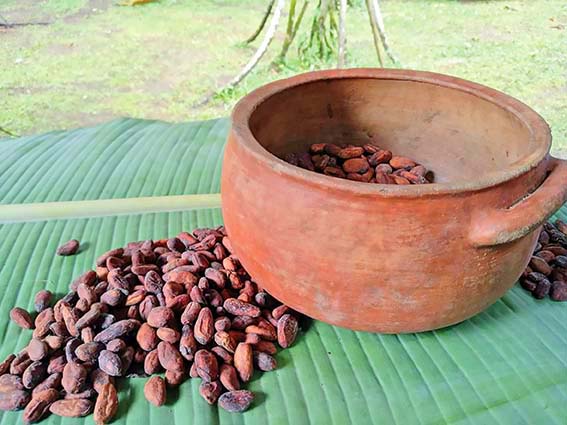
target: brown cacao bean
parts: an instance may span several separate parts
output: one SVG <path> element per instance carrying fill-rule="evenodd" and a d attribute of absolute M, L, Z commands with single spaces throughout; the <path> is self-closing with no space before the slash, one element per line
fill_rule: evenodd
<path fill-rule="evenodd" d="M 160 376 L 154 376 L 149 378 L 144 387 L 144 394 L 146 399 L 152 404 L 159 407 L 165 404 L 166 398 L 166 386 L 165 381 Z"/>
<path fill-rule="evenodd" d="M 63 370 L 62 379 L 62 385 L 67 393 L 78 393 L 84 390 L 86 384 L 87 378 L 87 371 L 85 367 L 79 364 L 72 362 L 66 364 Z"/>
<path fill-rule="evenodd" d="M 82 417 L 87 416 L 91 412 L 93 405 L 91 401 L 87 399 L 65 399 L 63 400 L 59 400 L 54 402 L 49 408 L 50 412 L 56 415 L 66 417 Z"/>
<path fill-rule="evenodd" d="M 79 241 L 75 239 L 72 239 L 59 246 L 56 251 L 56 254 L 60 256 L 68 256 L 73 255 L 77 253 L 80 245 Z"/>
<path fill-rule="evenodd" d="M 199 387 L 199 393 L 207 403 L 211 405 L 216 403 L 218 399 L 222 392 L 222 387 L 219 381 L 206 382 L 202 381 Z"/>
<path fill-rule="evenodd" d="M 238 390 L 236 391 L 230 391 L 225 393 L 220 396 L 218 401 L 218 405 L 225 410 L 232 413 L 241 412 L 247 410 L 252 403 L 254 399 L 254 395 L 252 392 L 245 390 Z"/>
<path fill-rule="evenodd" d="M 234 356 L 234 365 L 239 375 L 240 379 L 244 382 L 248 382 L 251 378 L 253 374 L 253 354 L 252 345 L 245 343 L 239 343 L 235 351 Z"/>
<path fill-rule="evenodd" d="M 35 393 L 30 401 L 24 410 L 23 417 L 23 421 L 26 423 L 34 423 L 40 421 L 47 413 L 51 404 L 60 398 L 59 392 L 54 389 L 48 389 Z"/>
<path fill-rule="evenodd" d="M 111 376 L 122 376 L 123 372 L 124 372 L 123 368 L 122 361 L 119 355 L 111 351 L 107 350 L 103 350 L 99 353 L 98 360 L 98 365 L 101 370 L 107 374 Z"/>
<path fill-rule="evenodd" d="M 98 393 L 99 393 L 94 406 L 94 420 L 97 425 L 105 424 L 111 421 L 118 409 L 118 397 L 116 389 L 112 383 L 107 383 L 102 385 Z"/>
<path fill-rule="evenodd" d="M 34 325 L 33 321 L 29 313 L 25 310 L 18 307 L 14 307 L 10 312 L 10 317 L 12 321 L 22 328 L 27 329 L 33 329 Z"/>
<path fill-rule="evenodd" d="M 180 353 L 178 349 L 172 344 L 164 341 L 160 341 L 157 348 L 159 361 L 162 367 L 167 370 L 179 371 L 183 369 L 183 358 Z"/>
<path fill-rule="evenodd" d="M 49 307 L 52 298 L 52 294 L 50 291 L 46 290 L 41 290 L 35 295 L 34 302 L 34 307 L 37 312 L 40 313 Z"/>

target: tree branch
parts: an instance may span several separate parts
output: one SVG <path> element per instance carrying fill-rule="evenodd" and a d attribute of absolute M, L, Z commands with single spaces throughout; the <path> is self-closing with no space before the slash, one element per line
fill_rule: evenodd
<path fill-rule="evenodd" d="M 339 40 L 338 57 L 338 61 L 337 68 L 344 68 L 345 64 L 345 58 L 346 36 L 346 18 L 347 0 L 340 0 L 339 21 Z"/>
<path fill-rule="evenodd" d="M 378 60 L 380 66 L 383 67 L 383 61 L 380 50 L 380 40 L 378 32 L 377 26 L 373 17 L 372 6 L 370 2 L 372 0 L 365 0 L 366 2 L 367 10 L 372 32 L 374 44 Z"/>
<path fill-rule="evenodd" d="M 276 7 L 267 32 L 261 44 L 251 59 L 233 79 L 221 89 L 205 97 L 201 101 L 194 105 L 195 107 L 204 105 L 210 101 L 214 95 L 214 94 L 229 88 L 235 87 L 239 83 L 248 75 L 257 64 L 267 50 L 275 34 L 281 15 L 282 10 L 286 0 L 277 0 Z"/>
<path fill-rule="evenodd" d="M 387 40 L 385 30 L 384 23 L 380 7 L 378 0 L 371 0 L 373 7 L 373 17 L 377 27 L 378 33 L 385 51 L 388 56 L 395 65 L 400 66 L 400 64 L 390 48 Z"/>
<path fill-rule="evenodd" d="M 262 20 L 259 26 L 256 30 L 244 43 L 249 44 L 256 40 L 256 39 L 259 35 L 263 29 L 271 12 L 273 6 L 275 2 L 275 0 L 270 0 L 270 2 L 262 18 Z"/>
<path fill-rule="evenodd" d="M 3 133 L 8 135 L 12 137 L 18 137 L 18 135 L 0 126 L 0 133 Z"/>

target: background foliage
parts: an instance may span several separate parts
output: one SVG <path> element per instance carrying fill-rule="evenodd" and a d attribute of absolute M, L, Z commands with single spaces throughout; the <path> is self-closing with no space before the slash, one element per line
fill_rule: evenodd
<path fill-rule="evenodd" d="M 22 135 L 101 122 L 121 115 L 179 121 L 225 116 L 241 96 L 266 82 L 310 69 L 336 66 L 334 57 L 325 62 L 300 61 L 295 44 L 289 52 L 286 66 L 277 71 L 269 64 L 279 52 L 285 25 L 283 20 L 273 47 L 259 66 L 237 89 L 228 91 L 204 107 L 192 107 L 205 94 L 222 86 L 246 63 L 257 45 L 244 46 L 242 42 L 254 31 L 266 7 L 266 0 L 166 0 L 135 7 L 119 7 L 110 0 L 1 0 L 0 13 L 11 22 L 43 20 L 53 23 L 47 26 L 31 26 L 0 30 L 0 126 Z M 534 108 L 549 121 L 554 135 L 554 151 L 567 157 L 567 5 L 563 0 L 503 1 L 411 0 L 384 0 L 382 7 L 390 42 L 404 67 L 452 74 L 492 86 L 519 98 Z M 348 66 L 377 66 L 363 0 L 352 0 L 347 19 Z M 305 18 L 297 40 L 305 39 L 311 19 L 310 15 Z"/>

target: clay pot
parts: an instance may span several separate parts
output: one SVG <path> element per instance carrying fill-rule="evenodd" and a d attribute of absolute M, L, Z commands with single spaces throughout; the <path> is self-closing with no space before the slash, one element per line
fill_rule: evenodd
<path fill-rule="evenodd" d="M 222 173 L 222 205 L 225 224 L 237 256 L 259 284 L 281 301 L 314 318 L 351 329 L 391 333 L 424 331 L 451 325 L 471 317 L 495 302 L 515 283 L 528 262 L 541 224 L 567 200 L 567 162 L 549 157 L 551 134 L 545 121 L 526 105 L 496 90 L 453 77 L 424 72 L 377 69 L 313 72 L 263 86 L 242 99 L 234 109 Z M 321 142 L 364 144 L 370 142 L 417 160 L 435 172 L 436 184 L 399 186 L 352 182 L 300 169 L 280 160 L 286 153 L 306 150 L 310 144 Z"/>

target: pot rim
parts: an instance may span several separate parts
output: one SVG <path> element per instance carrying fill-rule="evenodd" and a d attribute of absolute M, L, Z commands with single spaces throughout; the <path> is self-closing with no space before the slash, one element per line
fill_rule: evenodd
<path fill-rule="evenodd" d="M 447 75 L 424 71 L 376 68 L 354 68 L 343 70 L 328 70 L 308 72 L 267 84 L 253 91 L 241 99 L 234 108 L 232 114 L 232 133 L 242 148 L 249 152 L 258 161 L 264 163 L 274 172 L 303 182 L 314 183 L 328 189 L 343 191 L 364 195 L 376 195 L 399 197 L 415 197 L 476 191 L 497 185 L 513 179 L 538 166 L 548 155 L 551 145 L 551 134 L 548 124 L 539 114 L 522 102 L 499 91 L 477 83 Z M 488 173 L 476 181 L 460 181 L 448 183 L 434 183 L 423 185 L 406 185 L 364 184 L 346 179 L 341 179 L 313 172 L 291 165 L 265 149 L 254 136 L 249 125 L 250 118 L 257 108 L 269 98 L 288 89 L 318 81 L 340 79 L 374 79 L 407 81 L 431 84 L 464 92 L 490 102 L 514 115 L 529 131 L 530 143 L 537 147 L 532 152 L 516 161 L 512 168 Z"/>

